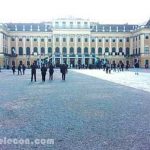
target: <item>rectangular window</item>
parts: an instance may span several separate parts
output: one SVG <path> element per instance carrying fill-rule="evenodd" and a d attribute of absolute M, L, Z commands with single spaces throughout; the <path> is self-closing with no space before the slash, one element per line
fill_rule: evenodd
<path fill-rule="evenodd" d="M 51 42 L 51 39 L 48 39 L 48 42 Z"/>
<path fill-rule="evenodd" d="M 38 39 L 34 39 L 34 42 L 38 41 L 36 40 Z"/>
<path fill-rule="evenodd" d="M 73 38 L 70 38 L 70 42 L 73 42 Z"/>
<path fill-rule="evenodd" d="M 15 41 L 15 39 L 13 38 L 11 38 L 11 41 Z"/>
<path fill-rule="evenodd" d="M 116 42 L 114 38 L 112 41 L 112 42 Z"/>
<path fill-rule="evenodd" d="M 59 38 L 56 38 L 56 42 L 59 42 Z"/>
<path fill-rule="evenodd" d="M 22 41 L 21 37 L 20 39 L 19 37 L 19 41 Z"/>
<path fill-rule="evenodd" d="M 44 42 L 44 39 L 41 39 L 41 42 Z"/>
<path fill-rule="evenodd" d="M 63 38 L 63 42 L 66 42 L 66 38 Z"/>
<path fill-rule="evenodd" d="M 122 38 L 121 40 L 120 38 L 119 42 L 123 42 Z"/>
<path fill-rule="evenodd" d="M 146 37 L 145 35 L 145 39 L 149 39 L 149 38 L 148 34 Z"/>
<path fill-rule="evenodd" d="M 108 39 L 106 39 L 105 42 L 108 42 Z"/>
<path fill-rule="evenodd" d="M 127 37 L 126 40 L 126 42 L 129 42 L 129 37 Z"/>
<path fill-rule="evenodd" d="M 28 39 L 27 37 L 26 41 L 30 41 L 29 37 Z"/>
<path fill-rule="evenodd" d="M 144 47 L 144 52 L 145 54 L 149 54 L 149 47 Z"/>
<path fill-rule="evenodd" d="M 95 42 L 95 39 L 92 39 L 92 42 Z"/>
<path fill-rule="evenodd" d="M 88 42 L 88 38 L 85 38 L 85 42 Z"/>
<path fill-rule="evenodd" d="M 81 40 L 82 39 L 78 38 L 78 42 L 81 42 Z"/>
<path fill-rule="evenodd" d="M 102 42 L 101 38 L 100 40 L 99 38 L 99 42 Z"/>

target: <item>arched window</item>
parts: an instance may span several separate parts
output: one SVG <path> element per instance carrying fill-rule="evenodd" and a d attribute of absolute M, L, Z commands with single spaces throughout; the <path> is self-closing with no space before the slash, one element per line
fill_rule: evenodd
<path fill-rule="evenodd" d="M 79 46 L 77 49 L 77 54 L 81 54 L 81 48 Z"/>
<path fill-rule="evenodd" d="M 63 47 L 62 52 L 63 54 L 67 54 L 67 48 L 65 47 Z"/>
<path fill-rule="evenodd" d="M 59 47 L 56 47 L 55 49 L 55 53 L 60 53 L 60 51 Z"/>
<path fill-rule="evenodd" d="M 84 54 L 88 54 L 88 48 L 86 46 L 84 49 Z"/>
<path fill-rule="evenodd" d="M 26 49 L 26 55 L 30 55 L 30 48 L 28 46 Z"/>
<path fill-rule="evenodd" d="M 109 48 L 107 46 L 105 49 L 105 53 L 109 53 Z"/>
<path fill-rule="evenodd" d="M 12 47 L 11 49 L 11 53 L 12 55 L 16 54 L 16 52 L 15 47 Z"/>
<path fill-rule="evenodd" d="M 19 47 L 19 55 L 23 55 L 23 48 L 21 47 Z"/>
<path fill-rule="evenodd" d="M 70 49 L 70 54 L 74 54 L 74 48 L 72 46 Z"/>
<path fill-rule="evenodd" d="M 43 47 L 41 47 L 41 54 L 45 54 L 45 48 Z"/>
<path fill-rule="evenodd" d="M 39 54 L 38 53 L 38 48 L 36 47 L 33 48 L 33 53 Z"/>
<path fill-rule="evenodd" d="M 126 51 L 126 55 L 130 55 L 130 50 L 127 46 Z"/>
<path fill-rule="evenodd" d="M 124 52 L 123 51 L 122 47 L 120 47 L 119 50 L 120 53 Z"/>
<path fill-rule="evenodd" d="M 113 54 L 114 53 L 116 52 L 116 48 L 114 46 L 112 49 Z"/>
<path fill-rule="evenodd" d="M 102 48 L 100 46 L 98 49 L 98 54 L 101 55 L 102 55 Z"/>
<path fill-rule="evenodd" d="M 48 47 L 48 53 L 51 54 L 52 52 L 52 48 L 50 47 Z"/>
<path fill-rule="evenodd" d="M 91 49 L 91 54 L 95 54 L 95 48 L 93 46 Z"/>

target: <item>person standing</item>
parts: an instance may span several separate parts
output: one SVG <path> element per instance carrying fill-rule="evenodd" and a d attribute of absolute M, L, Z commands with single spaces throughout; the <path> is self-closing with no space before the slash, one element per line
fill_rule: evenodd
<path fill-rule="evenodd" d="M 34 79 L 36 83 L 36 66 L 34 62 L 31 66 L 31 82 L 33 81 L 33 77 L 34 75 Z"/>
<path fill-rule="evenodd" d="M 47 69 L 43 63 L 43 67 L 42 65 L 41 69 L 42 81 L 45 82 L 45 80 Z"/>
<path fill-rule="evenodd" d="M 15 65 L 12 66 L 13 76 L 15 73 Z"/>
<path fill-rule="evenodd" d="M 26 67 L 24 64 L 22 66 L 23 74 L 24 76 Z"/>
<path fill-rule="evenodd" d="M 138 68 L 139 70 L 139 64 L 138 60 L 136 60 L 134 65 L 135 69 L 135 75 L 139 75 Z"/>
<path fill-rule="evenodd" d="M 54 67 L 52 64 L 50 64 L 49 69 L 49 80 L 53 80 Z"/>
<path fill-rule="evenodd" d="M 67 71 L 67 65 L 66 64 L 62 64 L 60 68 L 60 72 L 62 73 L 62 80 L 65 80 L 66 75 Z"/>
<path fill-rule="evenodd" d="M 18 74 L 19 76 L 19 72 L 22 76 L 21 65 L 22 64 L 19 64 L 18 69 Z"/>

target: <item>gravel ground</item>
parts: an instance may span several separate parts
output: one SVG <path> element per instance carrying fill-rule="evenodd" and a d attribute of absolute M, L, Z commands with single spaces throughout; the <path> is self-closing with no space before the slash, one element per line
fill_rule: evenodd
<path fill-rule="evenodd" d="M 66 81 L 61 81 L 60 70 L 55 70 L 54 77 L 54 81 L 50 81 L 47 79 L 45 83 L 41 83 L 41 76 L 39 70 L 37 74 L 37 82 L 30 83 L 30 70 L 26 70 L 26 75 L 23 76 L 13 75 L 11 71 L 3 70 L 0 74 L 0 139 L 7 138 L 12 138 L 23 139 L 28 138 L 31 140 L 38 139 L 54 139 L 54 144 L 52 145 L 45 144 L 45 145 L 40 144 L 40 145 L 33 144 L 27 145 L 0 144 L 0 150 L 30 150 L 34 149 L 41 150 L 150 150 L 150 93 L 144 91 L 114 83 L 85 75 L 69 70 Z"/>

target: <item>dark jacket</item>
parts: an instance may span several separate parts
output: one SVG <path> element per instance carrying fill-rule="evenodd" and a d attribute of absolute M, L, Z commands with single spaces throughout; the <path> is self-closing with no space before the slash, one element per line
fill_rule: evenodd
<path fill-rule="evenodd" d="M 34 64 L 32 65 L 31 66 L 31 71 L 32 73 L 36 73 L 36 65 Z"/>
<path fill-rule="evenodd" d="M 47 71 L 47 68 L 44 66 L 42 66 L 41 71 L 42 74 L 45 75 Z"/>
<path fill-rule="evenodd" d="M 60 70 L 62 74 L 66 74 L 67 72 L 67 67 L 64 63 L 60 68 Z"/>
<path fill-rule="evenodd" d="M 54 67 L 55 66 L 51 65 L 49 67 L 49 73 L 52 74 L 54 73 Z"/>

